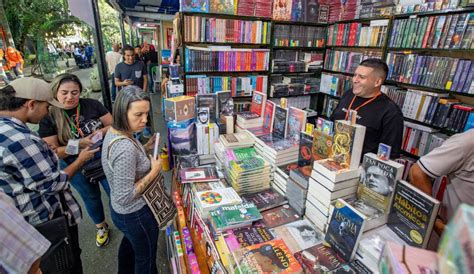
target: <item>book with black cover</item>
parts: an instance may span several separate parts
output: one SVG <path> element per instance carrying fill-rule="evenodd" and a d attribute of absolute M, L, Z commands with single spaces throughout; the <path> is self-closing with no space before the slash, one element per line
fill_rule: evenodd
<path fill-rule="evenodd" d="M 359 241 L 364 229 L 366 218 L 364 215 L 356 210 L 342 199 L 338 199 L 335 204 L 334 209 L 329 224 L 326 235 L 325 240 L 345 261 L 350 261 L 353 259 L 358 246 Z"/>
<path fill-rule="evenodd" d="M 273 135 L 282 139 L 286 138 L 287 129 L 288 109 L 280 107 L 281 106 L 276 106 L 275 110 L 275 114 L 273 128 Z"/>
<path fill-rule="evenodd" d="M 264 191 L 256 193 L 242 195 L 242 197 L 245 201 L 254 203 L 257 208 L 262 212 L 285 204 L 288 202 L 282 195 L 272 189 L 269 189 Z"/>
<path fill-rule="evenodd" d="M 299 151 L 298 160 L 298 164 L 299 166 L 303 166 L 312 165 L 314 160 L 312 152 L 313 140 L 313 136 L 309 135 L 304 132 L 300 133 Z"/>
<path fill-rule="evenodd" d="M 217 101 L 216 94 L 199 94 L 197 95 L 196 96 L 196 107 L 197 109 L 206 107 L 209 108 L 209 121 L 213 123 L 217 122 L 216 121 L 217 109 Z"/>
<path fill-rule="evenodd" d="M 301 217 L 288 205 L 282 205 L 282 206 L 268 210 L 264 212 L 262 212 L 263 220 L 264 223 L 267 227 L 272 228 L 298 220 Z"/>
<path fill-rule="evenodd" d="M 399 180 L 396 185 L 393 200 L 391 206 L 387 225 L 393 231 L 410 246 L 425 248 L 427 246 L 439 208 L 440 202 L 426 194 L 406 181 Z"/>

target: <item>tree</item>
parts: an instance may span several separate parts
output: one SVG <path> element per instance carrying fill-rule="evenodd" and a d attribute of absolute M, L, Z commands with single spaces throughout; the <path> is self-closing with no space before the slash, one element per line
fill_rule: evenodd
<path fill-rule="evenodd" d="M 103 33 L 105 48 L 109 48 L 112 43 L 117 43 L 121 42 L 120 28 L 119 23 L 119 16 L 118 12 L 113 9 L 109 4 L 107 4 L 105 0 L 101 0 L 97 3 L 99 4 L 99 8 L 101 23 L 101 28 Z"/>
<path fill-rule="evenodd" d="M 72 30 L 71 24 L 81 24 L 77 18 L 70 16 L 67 7 L 67 2 L 64 0 L 4 0 L 5 11 L 16 47 L 24 52 L 26 39 L 30 36 L 35 42 L 39 39 L 45 39 L 47 32 L 49 37 L 56 37 L 62 33 L 66 33 Z"/>

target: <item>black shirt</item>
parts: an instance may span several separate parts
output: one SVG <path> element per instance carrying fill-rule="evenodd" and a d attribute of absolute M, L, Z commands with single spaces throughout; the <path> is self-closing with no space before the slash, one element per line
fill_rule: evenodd
<path fill-rule="evenodd" d="M 388 97 L 382 93 L 378 98 L 358 110 L 357 116 L 357 123 L 366 127 L 366 131 L 363 149 L 363 154 L 370 152 L 377 153 L 379 143 L 383 143 L 392 146 L 390 158 L 393 159 L 400 156 L 403 133 L 403 115 L 399 107 Z M 334 120 L 345 120 L 346 112 L 354 96 L 352 89 L 344 93 L 337 107 L 329 119 Z M 353 110 L 371 98 L 356 97 L 351 109 Z"/>
<path fill-rule="evenodd" d="M 82 98 L 78 100 L 80 105 L 79 121 L 79 125 L 81 130 L 85 137 L 91 134 L 97 130 L 103 128 L 104 126 L 100 119 L 102 117 L 108 113 L 108 111 L 99 101 L 92 99 L 86 98 Z M 51 115 L 47 115 L 46 117 L 42 119 L 39 125 L 39 129 L 38 133 L 42 139 L 43 138 L 58 135 L 58 132 L 56 124 L 52 119 Z M 76 119 L 77 108 L 69 110 L 65 110 L 71 121 L 75 123 Z M 64 159 L 68 163 L 73 162 L 76 156 L 71 156 Z M 78 133 L 73 137 L 76 139 L 82 138 Z"/>
<path fill-rule="evenodd" d="M 150 61 L 152 61 L 149 63 L 153 64 L 157 64 L 158 62 L 158 56 L 156 51 L 147 51 L 144 55 L 144 63 L 147 64 L 149 60 Z"/>
<path fill-rule="evenodd" d="M 147 75 L 147 71 L 146 67 L 142 61 L 135 61 L 134 63 L 130 65 L 124 62 L 118 63 L 115 69 L 114 76 L 114 77 L 120 79 L 120 81 L 124 81 L 128 79 L 132 80 L 133 81 L 133 85 L 143 88 L 143 81 L 144 81 L 143 77 Z"/>

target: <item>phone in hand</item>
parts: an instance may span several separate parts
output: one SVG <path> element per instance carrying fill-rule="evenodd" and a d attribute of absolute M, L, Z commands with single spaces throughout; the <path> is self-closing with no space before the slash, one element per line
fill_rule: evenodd
<path fill-rule="evenodd" d="M 154 147 L 153 158 L 156 160 L 158 156 L 159 153 L 158 150 L 159 145 L 160 133 L 156 133 L 155 138 Z"/>

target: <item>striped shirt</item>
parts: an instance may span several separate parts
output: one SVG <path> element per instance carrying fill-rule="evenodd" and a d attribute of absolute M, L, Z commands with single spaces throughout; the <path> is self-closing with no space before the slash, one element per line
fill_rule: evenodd
<path fill-rule="evenodd" d="M 34 262 L 47 251 L 51 243 L 38 232 L 34 227 L 27 223 L 21 214 L 15 206 L 14 201 L 0 189 L 0 274 L 2 271 L 9 273 L 26 273 Z"/>
<path fill-rule="evenodd" d="M 53 215 L 60 206 L 59 193 L 63 192 L 65 197 L 65 201 L 68 208 L 63 212 L 67 215 L 70 225 L 78 224 L 82 215 L 80 207 L 71 192 L 68 180 L 68 175 L 61 170 L 57 156 L 41 138 L 37 134 L 33 132 L 22 122 L 15 118 L 2 116 L 0 119 L 0 188 L 9 196 L 13 198 L 16 206 L 20 211 L 28 223 L 35 225 L 43 223 L 53 218 Z"/>

